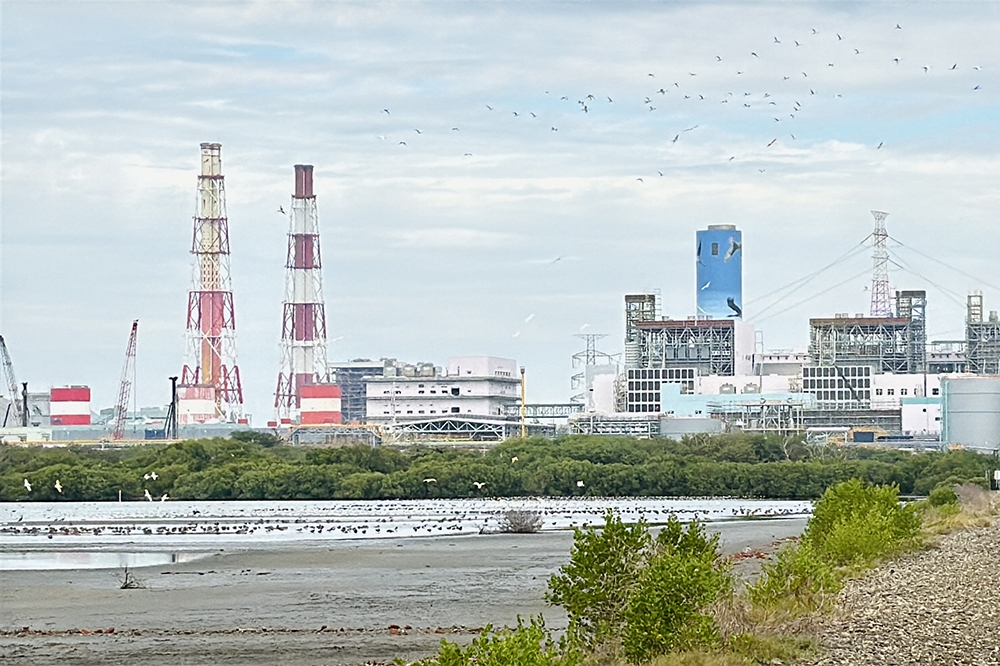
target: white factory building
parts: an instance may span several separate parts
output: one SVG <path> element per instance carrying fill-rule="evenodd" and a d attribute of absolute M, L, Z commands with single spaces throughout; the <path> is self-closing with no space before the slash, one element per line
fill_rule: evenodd
<path fill-rule="evenodd" d="M 445 368 L 434 368 L 433 373 L 429 372 L 431 365 L 415 376 L 376 376 L 368 378 L 366 390 L 366 409 L 368 422 L 380 424 L 448 416 L 503 418 L 508 406 L 517 404 L 520 398 L 520 373 L 515 360 L 487 356 L 451 357 Z"/>

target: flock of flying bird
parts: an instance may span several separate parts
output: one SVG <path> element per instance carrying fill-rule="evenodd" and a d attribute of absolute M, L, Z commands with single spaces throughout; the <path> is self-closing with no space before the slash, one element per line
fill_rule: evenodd
<path fill-rule="evenodd" d="M 696 123 L 688 122 L 673 131 L 661 134 L 663 141 L 676 145 L 688 133 L 707 126 L 723 124 L 729 121 L 716 122 L 711 114 L 679 105 L 713 103 L 717 106 L 726 105 L 730 110 L 752 114 L 751 123 L 770 118 L 776 131 L 770 131 L 761 139 L 761 147 L 772 148 L 786 135 L 792 141 L 799 140 L 795 128 L 795 119 L 816 109 L 818 100 L 842 99 L 843 93 L 829 91 L 825 71 L 841 64 L 849 66 L 869 58 L 867 47 L 852 46 L 840 32 L 824 32 L 813 28 L 797 39 L 783 39 L 776 35 L 766 44 L 739 56 L 714 55 L 707 70 L 691 71 L 664 81 L 654 72 L 647 72 L 646 79 L 653 83 L 641 97 L 641 107 L 647 113 L 670 110 L 673 123 L 678 118 L 706 118 Z M 546 100 L 539 102 L 539 113 L 517 109 L 501 110 L 497 104 L 484 104 L 485 113 L 503 115 L 515 120 L 538 123 L 539 130 L 549 133 L 559 132 L 559 123 L 555 118 L 566 120 L 571 107 L 584 116 L 600 115 L 603 107 L 637 106 L 636 100 L 624 101 L 607 94 L 559 95 L 545 91 Z M 804 55 L 796 60 L 798 67 L 783 66 L 785 71 L 774 71 L 773 90 L 748 91 L 739 83 L 745 78 L 770 73 L 761 70 L 776 53 L 775 49 L 791 49 Z M 832 40 L 838 49 L 838 58 L 848 58 L 843 63 L 818 59 L 813 46 L 822 39 Z M 909 59 L 898 55 L 885 62 L 886 67 L 906 69 Z M 411 137 L 425 138 L 440 132 L 413 127 Z M 948 74 L 966 69 L 955 62 L 940 66 Z M 929 75 L 936 65 L 921 64 L 917 70 Z M 727 76 L 729 83 L 719 89 L 718 85 L 720 75 Z M 568 106 L 551 113 L 555 100 Z M 741 162 L 736 154 L 730 154 L 723 162 Z M 379 112 L 388 119 L 392 118 L 392 110 L 387 107 Z M 703 80 L 714 81 L 716 85 L 697 86 Z M 460 127 L 451 124 L 449 132 L 460 133 Z M 397 141 L 400 147 L 409 147 L 409 143 L 405 139 Z M 897 22 L 890 30 L 903 31 L 903 26 Z M 983 87 L 978 83 L 969 89 L 978 92 Z M 879 151 L 885 144 L 881 141 L 872 147 Z M 767 170 L 758 164 L 754 166 L 760 174 Z M 982 66 L 976 65 L 968 69 L 979 72 Z M 657 176 L 664 176 L 663 169 L 656 169 Z M 809 65 L 803 65 L 808 56 L 812 58 Z M 760 158 L 756 153 L 748 161 Z M 646 182 L 640 175 L 635 181 Z M 388 134 L 378 138 L 388 141 Z M 396 125 L 395 131 L 406 131 Z"/>
<path fill-rule="evenodd" d="M 159 475 L 154 471 L 143 475 L 143 479 L 147 481 L 151 480 L 155 481 Z M 23 485 L 27 492 L 31 493 L 33 489 L 33 486 L 28 478 L 23 478 Z M 59 493 L 63 494 L 63 486 L 61 483 L 60 479 L 56 479 L 52 487 Z M 148 489 L 144 489 L 144 498 L 150 502 L 154 500 Z M 159 499 L 161 501 L 165 501 L 169 499 L 168 494 L 163 494 Z"/>

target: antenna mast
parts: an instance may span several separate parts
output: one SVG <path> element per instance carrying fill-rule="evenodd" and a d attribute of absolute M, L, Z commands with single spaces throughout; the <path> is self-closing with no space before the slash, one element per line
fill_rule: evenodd
<path fill-rule="evenodd" d="M 871 211 L 875 221 L 875 227 L 872 235 L 873 241 L 873 265 L 870 312 L 870 317 L 892 317 L 888 270 L 887 232 L 885 224 L 885 220 L 889 213 L 875 210 Z"/>

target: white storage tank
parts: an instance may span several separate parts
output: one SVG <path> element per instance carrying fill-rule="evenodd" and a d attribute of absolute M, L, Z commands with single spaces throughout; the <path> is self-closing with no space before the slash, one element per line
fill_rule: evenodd
<path fill-rule="evenodd" d="M 942 442 L 978 450 L 993 451 L 1000 450 L 1000 376 L 981 377 L 968 377 L 946 378 L 942 380 Z"/>

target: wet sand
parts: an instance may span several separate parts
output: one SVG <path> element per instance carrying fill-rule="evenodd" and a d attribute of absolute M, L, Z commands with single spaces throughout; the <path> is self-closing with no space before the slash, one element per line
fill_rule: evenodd
<path fill-rule="evenodd" d="M 445 536 L 314 545 L 299 544 L 283 549 L 222 550 L 195 561 L 138 568 L 134 570 L 144 589 L 119 590 L 121 570 L 0 571 L 0 660 L 14 664 L 106 664 L 128 663 L 160 665 L 231 664 L 344 665 L 389 662 L 395 657 L 411 660 L 434 654 L 442 637 L 467 643 L 484 625 L 513 625 L 518 615 L 543 614 L 550 628 L 565 627 L 565 614 L 544 602 L 547 580 L 569 557 L 573 533 L 562 531 L 525 535 Z M 706 526 L 721 533 L 724 552 L 731 554 L 750 548 L 767 548 L 777 540 L 802 533 L 806 518 L 713 523 Z M 751 558 L 739 564 L 746 570 L 754 569 L 758 561 Z"/>

